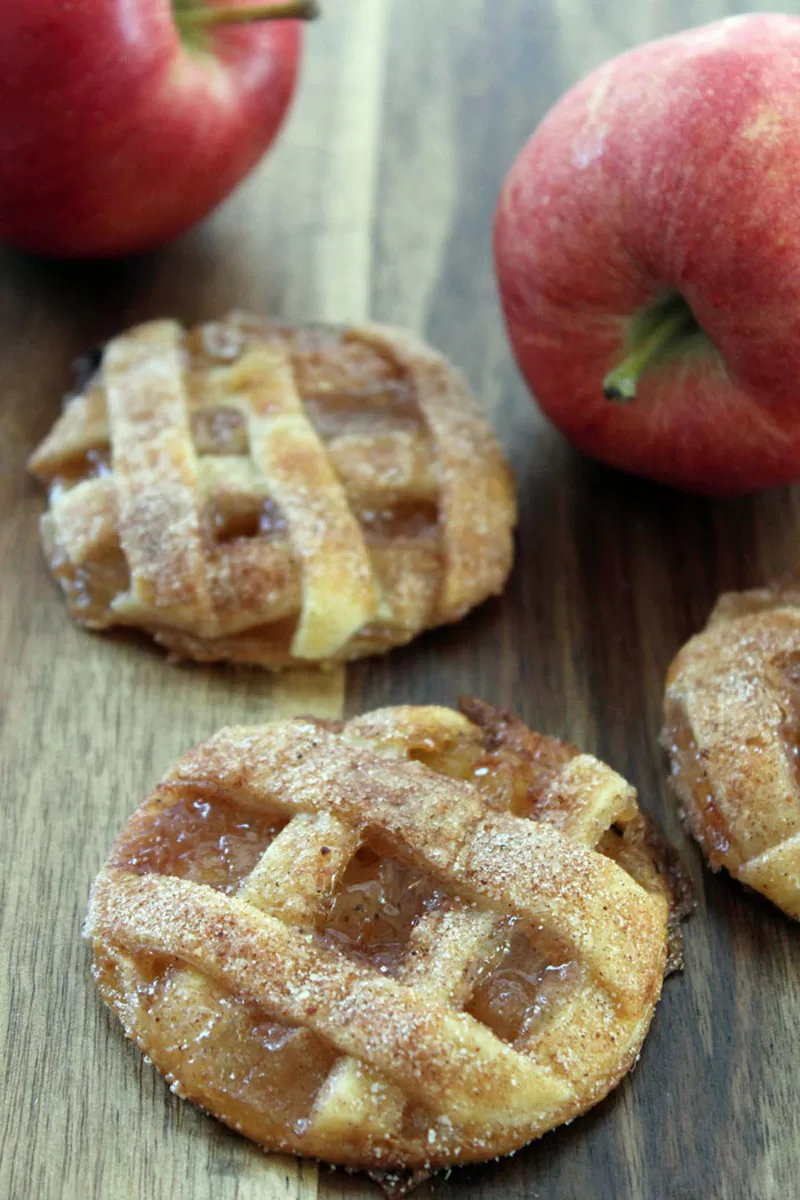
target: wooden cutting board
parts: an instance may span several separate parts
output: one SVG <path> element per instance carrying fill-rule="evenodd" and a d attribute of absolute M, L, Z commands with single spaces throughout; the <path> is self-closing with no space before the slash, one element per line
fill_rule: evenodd
<path fill-rule="evenodd" d="M 301 94 L 279 148 L 213 220 L 163 253 L 124 263 L 78 267 L 0 255 L 0 748 L 2 795 L 0 901 L 3 1104 L 0 1195 L 13 1199 L 261 1200 L 373 1195 L 372 1186 L 291 1158 L 265 1155 L 175 1097 L 129 1044 L 94 995 L 80 929 L 89 884 L 126 816 L 181 750 L 222 725 L 312 709 L 328 714 L 400 702 L 451 702 L 463 691 L 514 707 L 527 722 L 601 755 L 639 786 L 644 807 L 661 821 L 696 880 L 698 908 L 686 931 L 687 974 L 669 980 L 638 1069 L 594 1112 L 507 1161 L 458 1172 L 420 1188 L 419 1197 L 753 1198 L 787 1200 L 800 1194 L 799 1013 L 800 929 L 726 878 L 711 878 L 683 834 L 665 790 L 657 744 L 663 674 L 675 650 L 704 620 L 718 590 L 754 585 L 795 562 L 800 525 L 797 490 L 727 504 L 688 499 L 581 461 L 536 414 L 511 363 L 494 294 L 489 234 L 494 199 L 504 171 L 542 113 L 566 86 L 606 57 L 640 40 L 726 14 L 726 0 L 639 6 L 600 0 L 396 0 L 325 0 L 326 18 L 310 30 Z M 55 419 L 76 355 L 134 321 L 166 314 L 194 323 L 235 306 L 297 319 L 352 321 L 367 317 L 412 326 L 460 363 L 491 413 L 517 472 L 521 503 L 517 568 L 506 593 L 458 625 L 340 675 L 272 678 L 264 673 L 166 665 L 160 652 L 132 636 L 90 636 L 74 629 L 42 563 L 36 533 L 43 498 L 25 473 L 25 457 Z"/>

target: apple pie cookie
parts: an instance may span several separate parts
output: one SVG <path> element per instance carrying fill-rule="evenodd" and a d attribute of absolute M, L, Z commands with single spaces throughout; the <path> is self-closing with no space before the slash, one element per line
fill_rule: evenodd
<path fill-rule="evenodd" d="M 101 996 L 178 1093 L 264 1146 L 372 1171 L 439 1167 L 508 1153 L 598 1102 L 635 1063 L 660 994 L 667 956 L 669 891 L 632 788 L 606 765 L 561 741 L 532 733 L 508 714 L 477 701 L 463 701 L 461 713 L 438 707 L 390 707 L 341 723 L 305 718 L 224 730 L 183 757 L 131 818 L 94 885 L 86 926 Z"/>
<path fill-rule="evenodd" d="M 734 877 L 763 894 L 796 920 L 800 917 L 800 591 L 796 585 L 722 595 L 705 630 L 690 640 L 680 651 L 669 669 L 666 686 L 664 743 L 670 756 L 672 781 L 690 831 L 699 842 L 713 870 L 725 867 Z"/>
<path fill-rule="evenodd" d="M 118 625 L 141 626 L 177 657 L 257 663 L 267 667 L 351 659 L 402 644 L 427 627 L 456 620 L 503 586 L 511 566 L 515 501 L 509 470 L 463 379 L 445 360 L 410 333 L 377 326 L 296 328 L 239 315 L 187 331 L 168 319 L 140 326 L 108 343 L 96 370 L 31 458 L 30 469 L 49 487 L 50 505 L 41 522 L 45 552 L 76 621 L 95 630 Z"/>

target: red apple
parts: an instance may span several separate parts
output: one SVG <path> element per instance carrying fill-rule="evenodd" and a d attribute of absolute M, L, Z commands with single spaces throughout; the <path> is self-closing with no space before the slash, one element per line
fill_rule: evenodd
<path fill-rule="evenodd" d="M 293 95 L 301 43 L 298 20 L 265 18 L 309 16 L 309 3 L 236 4 L 223 0 L 165 0 L 0 0 L 0 239 L 34 252 L 65 256 L 105 256 L 147 250 L 179 234 L 207 214 L 257 162 L 277 133 Z"/>
<path fill-rule="evenodd" d="M 692 491 L 735 494 L 800 478 L 800 19 L 790 15 L 752 15 L 734 18 L 639 47 L 606 64 L 565 95 L 546 116 L 515 162 L 503 187 L 496 216 L 495 251 L 502 303 L 519 366 L 544 411 L 581 450 L 620 467 Z"/>

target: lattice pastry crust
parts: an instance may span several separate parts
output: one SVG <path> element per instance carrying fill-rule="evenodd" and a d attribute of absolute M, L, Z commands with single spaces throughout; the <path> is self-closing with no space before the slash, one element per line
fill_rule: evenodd
<path fill-rule="evenodd" d="M 462 377 L 440 356 L 410 333 L 372 325 L 348 329 L 294 328 L 237 314 L 186 332 L 169 319 L 140 326 L 108 343 L 98 369 L 31 458 L 30 468 L 50 489 L 50 508 L 41 521 L 45 552 L 77 622 L 94 629 L 125 624 L 144 628 L 176 656 L 206 660 L 227 659 L 278 668 L 297 662 L 343 660 L 381 651 L 407 641 L 424 628 L 455 620 L 503 586 L 511 566 L 515 504 L 510 472 Z"/>
<path fill-rule="evenodd" d="M 655 863 L 634 790 L 606 765 L 562 742 L 532 733 L 507 713 L 470 700 L 461 714 L 439 707 L 383 709 L 344 723 L 301 719 L 223 731 L 182 758 L 131 819 L 94 886 L 87 923 L 98 989 L 136 1042 L 171 1081 L 173 1088 L 264 1146 L 365 1169 L 436 1167 L 508 1153 L 599 1101 L 635 1062 L 660 993 L 667 949 L 668 888 Z"/>
<path fill-rule="evenodd" d="M 800 920 L 800 587 L 778 586 L 744 593 L 722 595 L 705 630 L 690 640 L 681 650 L 669 669 L 666 686 L 664 743 L 670 756 L 672 781 L 690 831 L 697 838 L 713 870 L 724 866 L 733 876 L 770 899 L 792 917 Z"/>

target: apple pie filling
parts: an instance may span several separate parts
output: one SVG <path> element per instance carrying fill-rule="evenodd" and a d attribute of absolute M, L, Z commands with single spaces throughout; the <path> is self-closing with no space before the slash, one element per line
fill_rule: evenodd
<path fill-rule="evenodd" d="M 680 704 L 674 704 L 664 731 L 664 741 L 669 754 L 672 779 L 678 793 L 685 804 L 685 818 L 693 835 L 700 841 L 713 868 L 719 868 L 725 859 L 739 862 L 729 826 L 714 799 L 713 788 L 707 772 L 703 754 L 696 742 L 684 707 Z"/>
<path fill-rule="evenodd" d="M 512 920 L 508 939 L 501 947 L 496 959 L 479 981 L 466 1007 L 466 1011 L 484 1024 L 505 1042 L 520 1048 L 535 1031 L 538 1024 L 545 1021 L 553 1005 L 558 1002 L 559 993 L 568 993 L 579 972 L 578 964 L 570 961 L 549 963 L 525 933 L 514 929 Z"/>
<path fill-rule="evenodd" d="M 184 793 L 176 797 L 167 795 L 163 802 L 153 802 L 126 839 L 124 851 L 111 856 L 111 865 L 142 874 L 153 873 L 176 876 L 209 886 L 228 894 L 235 893 L 243 879 L 251 873 L 268 845 L 287 823 L 286 819 L 202 792 L 198 794 Z"/>
<path fill-rule="evenodd" d="M 108 613 L 113 601 L 127 590 L 129 583 L 129 574 L 127 562 L 119 546 L 106 550 L 101 559 L 95 561 L 87 560 L 81 566 L 76 565 L 57 540 L 51 529 L 45 526 L 43 534 L 51 572 L 62 587 L 71 610 L 80 622 L 94 628 L 104 628 L 108 623 Z"/>

